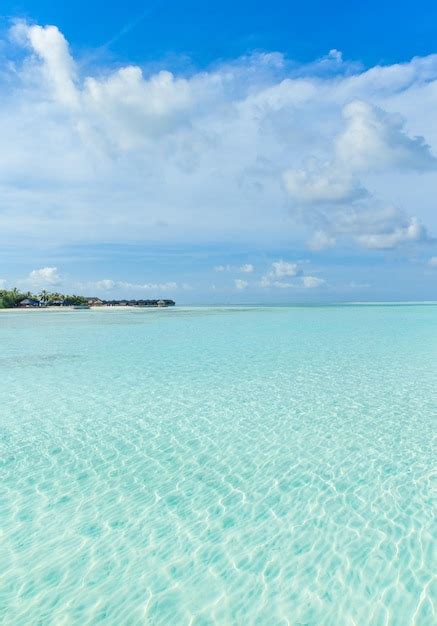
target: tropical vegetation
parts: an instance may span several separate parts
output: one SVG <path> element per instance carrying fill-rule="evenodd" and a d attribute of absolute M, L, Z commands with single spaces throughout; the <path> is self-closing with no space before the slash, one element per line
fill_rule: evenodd
<path fill-rule="evenodd" d="M 76 295 L 69 295 L 58 293 L 53 293 L 43 290 L 38 294 L 33 294 L 30 292 L 23 292 L 15 288 L 10 290 L 0 289 L 0 309 L 9 308 L 15 308 L 19 306 L 22 301 L 26 299 L 33 300 L 40 302 L 42 306 L 65 305 L 73 305 L 86 304 L 87 300 L 85 297 Z"/>

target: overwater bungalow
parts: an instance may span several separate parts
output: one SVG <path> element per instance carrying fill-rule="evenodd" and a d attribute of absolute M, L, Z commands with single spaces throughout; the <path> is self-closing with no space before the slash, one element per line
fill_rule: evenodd
<path fill-rule="evenodd" d="M 175 301 L 168 299 L 160 299 L 159 300 L 153 299 L 143 299 L 137 300 L 133 299 L 129 300 L 124 299 L 116 300 L 102 300 L 98 298 L 87 298 L 87 304 L 92 307 L 97 306 L 110 306 L 137 307 L 166 307 L 175 305 Z"/>

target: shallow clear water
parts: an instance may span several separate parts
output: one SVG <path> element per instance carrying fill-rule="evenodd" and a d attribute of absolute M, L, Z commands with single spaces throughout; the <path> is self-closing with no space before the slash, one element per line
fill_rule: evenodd
<path fill-rule="evenodd" d="M 436 593 L 432 487 L 433 441 L 437 402 L 437 306 L 344 306 L 338 307 L 61 311 L 0 313 L 0 412 L 1 478 L 0 505 L 1 545 L 0 622 L 12 626 L 87 624 L 204 626 L 208 625 L 425 626 L 436 624 Z"/>

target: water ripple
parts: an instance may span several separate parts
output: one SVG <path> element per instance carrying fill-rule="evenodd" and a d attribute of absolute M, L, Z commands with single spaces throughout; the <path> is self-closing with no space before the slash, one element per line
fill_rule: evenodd
<path fill-rule="evenodd" d="M 430 307 L 353 307 L 329 309 L 259 309 L 223 311 L 91 312 L 60 316 L 54 325 L 46 322 L 48 314 L 7 316 L 1 320 L 0 506 L 2 582 L 0 586 L 0 622 L 7 625 L 100 624 L 203 626 L 219 625 L 294 626 L 430 626 L 436 623 L 435 486 L 433 435 L 436 415 L 437 309 Z"/>

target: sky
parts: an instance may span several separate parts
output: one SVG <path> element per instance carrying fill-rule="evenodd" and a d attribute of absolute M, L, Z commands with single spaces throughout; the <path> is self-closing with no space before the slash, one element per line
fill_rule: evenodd
<path fill-rule="evenodd" d="M 0 5 L 0 287 L 71 292 L 109 299 L 119 297 L 172 297 L 179 303 L 306 303 L 352 301 L 437 300 L 437 105 L 437 4 L 429 2 L 284 2 L 133 1 L 56 3 L 6 0 Z"/>

